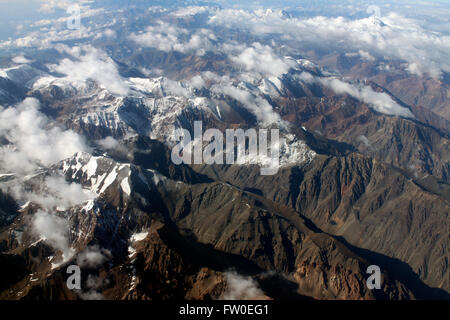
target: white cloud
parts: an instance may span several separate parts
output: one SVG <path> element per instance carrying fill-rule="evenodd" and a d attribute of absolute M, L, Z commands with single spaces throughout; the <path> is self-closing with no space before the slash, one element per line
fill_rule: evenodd
<path fill-rule="evenodd" d="M 264 296 L 264 292 L 258 288 L 256 281 L 249 277 L 245 277 L 240 275 L 235 272 L 225 272 L 227 286 L 226 290 L 220 298 L 222 300 L 249 300 L 259 298 Z"/>
<path fill-rule="evenodd" d="M 275 112 L 274 112 L 272 107 L 268 101 L 262 97 L 256 96 L 245 90 L 243 90 L 234 86 L 228 84 L 226 85 L 214 85 L 212 88 L 213 91 L 217 93 L 221 93 L 229 96 L 239 102 L 247 109 L 256 116 L 257 120 L 264 126 L 267 126 L 274 123 L 281 123 L 281 119 L 279 115 Z"/>
<path fill-rule="evenodd" d="M 82 22 L 79 29 L 69 29 L 66 23 L 74 18 L 69 13 L 61 17 L 53 19 L 43 19 L 29 24 L 28 28 L 22 28 L 29 31 L 24 35 L 16 39 L 11 39 L 4 41 L 0 41 L 0 48 L 12 48 L 16 47 L 21 48 L 25 47 L 48 48 L 52 48 L 54 44 L 63 41 L 82 39 L 94 38 L 105 33 L 98 29 L 110 27 L 115 22 L 109 22 L 100 27 L 98 25 L 94 28 L 91 23 L 83 24 L 85 20 L 104 13 L 105 9 L 99 8 L 91 9 L 88 5 L 90 1 L 78 1 L 80 8 L 80 16 Z M 66 9 L 70 7 L 69 2 L 49 1 L 49 11 L 56 9 L 54 8 Z M 70 1 L 70 4 L 74 3 L 76 1 Z M 106 30 L 106 34 L 111 33 Z"/>
<path fill-rule="evenodd" d="M 97 145 L 98 144 L 104 148 L 104 149 L 109 150 L 115 149 L 119 146 L 119 142 L 111 136 L 109 136 L 105 138 L 97 141 Z"/>
<path fill-rule="evenodd" d="M 17 173 L 26 173 L 35 169 L 40 166 L 48 166 L 68 157 L 80 151 L 88 151 L 89 149 L 79 135 L 70 130 L 64 131 L 58 127 L 49 128 L 49 121 L 47 117 L 39 111 L 39 102 L 33 98 L 28 98 L 15 107 L 5 108 L 0 107 L 0 136 L 8 140 L 11 144 L 0 146 L 0 167 L 5 170 Z"/>
<path fill-rule="evenodd" d="M 93 38 L 98 35 L 98 32 L 93 31 L 91 27 L 86 27 L 82 24 L 79 30 L 72 30 L 67 28 L 64 24 L 67 20 L 67 18 L 61 18 L 54 21 L 51 21 L 52 25 L 51 27 L 36 31 L 29 32 L 28 34 L 20 38 L 0 42 L 0 48 L 5 48 L 16 47 L 20 48 L 29 47 L 34 47 L 42 49 L 49 48 L 53 48 L 57 42 L 79 39 Z"/>
<path fill-rule="evenodd" d="M 286 17 L 282 11 L 266 10 L 247 11 L 230 9 L 222 10 L 218 9 L 210 18 L 209 23 L 213 25 L 232 28 L 245 29 L 256 35 L 278 34 L 283 38 L 308 48 L 320 48 L 328 50 L 341 49 L 347 52 L 352 51 L 362 53 L 367 53 L 374 57 L 401 60 L 406 62 L 409 66 L 408 70 L 416 74 L 428 73 L 435 77 L 439 77 L 442 71 L 450 72 L 450 36 L 430 32 L 421 27 L 419 23 L 395 13 L 391 13 L 379 18 L 372 17 L 352 20 L 341 17 L 331 18 L 320 16 L 304 19 Z"/>
<path fill-rule="evenodd" d="M 265 77 L 277 76 L 277 77 L 287 73 L 291 66 L 285 61 L 276 56 L 271 47 L 262 45 L 259 43 L 255 43 L 250 47 L 244 47 L 240 53 L 236 55 L 231 54 L 230 57 L 231 61 L 232 61 L 238 65 L 243 66 L 245 70 L 250 71 L 256 72 L 260 74 Z"/>
<path fill-rule="evenodd" d="M 94 290 L 89 290 L 91 291 L 84 292 L 80 292 L 79 295 L 81 299 L 90 301 L 95 300 L 104 300 L 104 296 L 101 293 Z"/>
<path fill-rule="evenodd" d="M 63 260 L 66 261 L 71 258 L 73 254 L 73 250 L 69 247 L 69 225 L 68 221 L 60 217 L 42 211 L 38 211 L 33 217 L 32 226 L 34 234 L 39 237 L 45 241 L 50 245 L 55 248 L 59 250 L 63 253 Z"/>
<path fill-rule="evenodd" d="M 137 34 L 132 33 L 130 36 L 130 39 L 145 47 L 155 48 L 159 50 L 168 52 L 174 50 L 179 52 L 182 48 L 179 42 L 179 37 L 187 35 L 188 33 L 187 29 L 182 28 L 178 28 L 174 26 L 164 22 L 159 21 L 157 25 L 147 27 L 145 33 Z"/>
<path fill-rule="evenodd" d="M 91 0 L 41 0 L 42 3 L 40 9 L 38 10 L 42 12 L 49 13 L 53 12 L 57 9 L 66 10 L 71 6 L 76 5 L 83 6 L 85 5 L 94 2 Z"/>
<path fill-rule="evenodd" d="M 9 194 L 15 198 L 20 203 L 31 202 L 39 206 L 40 210 L 44 212 L 64 211 L 70 208 L 96 198 L 96 195 L 87 189 L 83 189 L 80 184 L 67 182 L 63 176 L 50 176 L 43 179 L 38 179 L 31 181 L 19 177 L 8 184 L 4 184 L 0 187 L 4 192 Z"/>
<path fill-rule="evenodd" d="M 189 6 L 176 10 L 178 11 L 173 12 L 172 15 L 179 17 L 193 16 L 204 13 L 208 11 L 208 7 L 204 6 Z"/>
<path fill-rule="evenodd" d="M 115 38 L 116 36 L 116 32 L 114 30 L 110 29 L 106 29 L 103 33 L 105 37 L 106 36 L 108 38 Z"/>
<path fill-rule="evenodd" d="M 77 292 L 82 300 L 101 300 L 105 299 L 101 292 L 101 291 L 105 286 L 109 284 L 109 280 L 107 279 L 102 279 L 101 277 L 89 274 L 85 285 L 87 290 L 79 292 Z"/>
<path fill-rule="evenodd" d="M 49 121 L 46 116 L 38 111 L 39 103 L 35 98 L 28 98 L 15 107 L 11 107 L 6 109 L 0 108 L 0 137 L 7 140 L 9 144 L 0 147 L 0 166 L 3 171 L 15 173 L 17 177 L 13 185 L 6 184 L 1 187 L 16 199 L 22 202 L 30 201 L 39 205 L 42 210 L 49 212 L 56 209 L 63 210 L 96 197 L 88 190 L 83 189 L 81 185 L 73 183 L 68 183 L 62 176 L 49 176 L 37 182 L 31 189 L 21 184 L 22 178 L 43 166 L 49 166 L 69 157 L 78 152 L 89 150 L 80 136 L 70 130 L 64 131 L 57 127 L 49 128 Z M 47 215 L 37 222 L 47 221 Z"/>
<path fill-rule="evenodd" d="M 290 17 L 280 10 L 261 10 L 249 11 L 230 9 L 219 9 L 200 7 L 190 7 L 170 13 L 170 18 L 182 20 L 186 17 L 204 13 L 210 15 L 209 26 L 235 28 L 242 32 L 250 31 L 258 37 L 276 33 L 281 42 L 289 41 L 293 48 L 334 50 L 357 53 L 364 59 L 371 61 L 375 59 L 400 60 L 405 62 L 405 70 L 418 75 L 429 74 L 435 77 L 441 77 L 442 71 L 450 72 L 450 36 L 443 29 L 442 33 L 430 31 L 423 21 L 414 20 L 392 12 L 384 16 L 353 19 L 340 17 L 334 18 L 319 16 L 311 18 L 300 18 Z M 188 30 L 184 27 L 178 27 L 166 22 L 158 21 L 154 25 L 150 26 L 143 32 L 130 34 L 130 39 L 142 46 L 155 48 L 166 52 L 173 51 L 202 55 L 209 50 L 221 50 L 216 45 L 216 37 L 211 30 L 203 29 Z M 67 16 L 56 20 L 44 20 L 38 23 L 48 29 L 36 31 L 18 39 L 0 42 L 0 47 L 16 46 L 21 47 L 51 47 L 54 42 L 73 39 L 92 38 L 103 36 L 114 37 L 114 31 L 106 28 L 103 32 L 97 28 L 81 26 L 81 30 L 69 30 L 64 26 Z M 43 7 L 52 10 L 56 8 L 66 8 L 75 1 L 62 1 L 46 0 Z M 103 9 L 89 9 L 89 1 L 81 1 L 83 18 L 99 14 Z M 254 48 L 242 54 L 252 57 Z M 261 64 L 269 69 L 270 64 Z"/>
<path fill-rule="evenodd" d="M 364 60 L 371 61 L 375 61 L 376 59 L 368 52 L 363 50 L 359 50 L 358 53 L 360 57 Z"/>
<path fill-rule="evenodd" d="M 67 182 L 63 177 L 48 177 L 44 180 L 43 189 L 40 193 L 34 192 L 36 193 L 29 194 L 28 199 L 40 205 L 47 210 L 51 210 L 55 208 L 64 209 L 80 204 L 86 201 L 94 199 L 95 195 L 89 190 L 85 189 L 84 190 L 80 184 Z"/>
<path fill-rule="evenodd" d="M 201 75 L 197 75 L 189 79 L 189 85 L 193 87 L 193 88 L 200 89 L 206 86 L 206 82 L 204 80 Z"/>
<path fill-rule="evenodd" d="M 42 4 L 39 10 L 46 13 L 54 12 L 55 9 L 65 9 L 74 3 L 72 2 L 74 1 L 66 0 L 41 0 Z"/>
<path fill-rule="evenodd" d="M 111 251 L 101 248 L 97 245 L 95 245 L 88 247 L 77 256 L 77 264 L 81 267 L 86 267 L 93 268 L 97 267 L 101 265 L 106 261 L 111 258 Z"/>
<path fill-rule="evenodd" d="M 338 94 L 347 94 L 367 104 L 375 110 L 384 114 L 402 116 L 410 118 L 415 118 L 409 109 L 402 107 L 397 103 L 387 94 L 383 92 L 375 92 L 370 86 L 356 86 L 335 78 L 316 77 L 306 72 L 304 72 L 297 77 L 302 81 L 312 83 L 317 82 L 331 89 Z"/>
<path fill-rule="evenodd" d="M 372 56 L 369 52 L 362 50 L 357 51 L 359 52 L 349 53 L 344 54 L 349 57 L 357 57 L 359 56 L 362 60 L 369 61 L 376 61 L 376 58 Z"/>
<path fill-rule="evenodd" d="M 203 55 L 206 51 L 214 49 L 214 47 L 211 41 L 216 39 L 215 35 L 210 30 L 202 29 L 196 30 L 192 35 L 187 29 L 163 22 L 158 20 L 158 24 L 147 27 L 145 32 L 137 34 L 132 33 L 129 38 L 133 41 L 144 47 L 156 48 L 157 49 L 165 52 L 176 51 L 184 53 L 189 52 L 195 52 L 199 55 Z"/>
<path fill-rule="evenodd" d="M 72 55 L 73 59 L 66 58 L 62 60 L 56 65 L 50 65 L 49 68 L 53 71 L 65 74 L 67 79 L 80 81 L 93 80 L 114 94 L 121 95 L 125 95 L 128 93 L 129 89 L 126 83 L 122 78 L 119 73 L 115 62 L 102 51 L 91 46 L 76 47 L 68 48 L 64 46 L 60 46 L 59 48 Z"/>
<path fill-rule="evenodd" d="M 12 59 L 13 62 L 19 64 L 26 64 L 32 62 L 32 61 L 26 58 L 22 55 L 18 56 L 17 56 Z"/>

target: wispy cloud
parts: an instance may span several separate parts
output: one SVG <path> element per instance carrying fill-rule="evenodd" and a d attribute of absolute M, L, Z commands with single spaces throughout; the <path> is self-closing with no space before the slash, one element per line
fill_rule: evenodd
<path fill-rule="evenodd" d="M 69 226 L 67 221 L 63 218 L 48 213 L 43 211 L 38 211 L 34 216 L 32 222 L 32 229 L 36 236 L 44 240 L 50 245 L 55 248 L 61 251 L 63 255 L 63 261 L 66 261 L 72 257 L 74 253 L 69 244 Z"/>
<path fill-rule="evenodd" d="M 401 116 L 411 118 L 415 118 L 411 111 L 395 102 L 389 95 L 383 92 L 376 92 L 370 86 L 355 85 L 348 83 L 336 78 L 324 77 L 316 77 L 307 72 L 304 72 L 298 76 L 299 80 L 309 83 L 317 82 L 331 89 L 338 94 L 347 94 L 367 104 L 372 108 L 377 111 L 384 114 Z"/>
<path fill-rule="evenodd" d="M 413 19 L 406 18 L 396 13 L 390 13 L 386 16 L 357 19 L 349 19 L 341 17 L 333 18 L 320 16 L 307 19 L 288 17 L 281 11 L 273 10 L 263 10 L 249 11 L 229 9 L 222 10 L 218 9 L 209 19 L 210 25 L 232 28 L 243 29 L 259 36 L 274 34 L 278 35 L 282 39 L 296 43 L 301 43 L 304 47 L 319 48 L 329 50 L 338 49 L 344 52 L 365 52 L 374 57 L 400 60 L 406 62 L 406 69 L 412 73 L 420 75 L 426 73 L 438 78 L 443 71 L 450 72 L 450 37 L 442 34 L 429 32 Z"/>
<path fill-rule="evenodd" d="M 291 67 L 288 62 L 282 59 L 276 55 L 271 47 L 266 45 L 262 45 L 259 43 L 254 43 L 250 46 L 238 46 L 241 50 L 236 54 L 230 53 L 230 60 L 236 64 L 243 67 L 244 70 L 256 72 L 265 77 L 269 77 L 273 76 L 278 77 L 288 72 Z M 232 50 L 232 46 L 228 44 L 223 47 L 227 51 Z"/>
<path fill-rule="evenodd" d="M 263 291 L 259 288 L 257 282 L 250 277 L 246 277 L 239 274 L 233 271 L 229 272 L 226 272 L 225 275 L 227 286 L 226 290 L 220 298 L 220 299 L 225 300 L 248 300 L 260 298 L 264 295 Z"/>
<path fill-rule="evenodd" d="M 31 221 L 31 228 L 35 236 L 46 241 L 50 245 L 63 253 L 64 262 L 74 254 L 70 248 L 68 235 L 70 224 L 67 220 L 52 213 L 58 210 L 64 210 L 88 200 L 94 199 L 95 195 L 88 190 L 83 189 L 80 184 L 66 182 L 64 177 L 57 175 L 43 176 L 31 181 L 28 175 L 35 174 L 37 169 L 44 166 L 49 166 L 71 156 L 77 152 L 89 150 L 81 136 L 70 130 L 63 130 L 50 124 L 49 119 L 39 111 L 39 102 L 33 98 L 27 98 L 21 103 L 14 107 L 4 108 L 0 107 L 0 136 L 7 144 L 0 146 L 0 167 L 2 172 L 6 171 L 16 174 L 16 179 L 11 183 L 7 183 L 0 186 L 6 193 L 10 194 L 18 201 L 23 203 L 30 201 L 38 205 L 40 209 L 35 213 Z"/>
<path fill-rule="evenodd" d="M 35 169 L 40 166 L 47 166 L 70 156 L 79 151 L 89 151 L 82 137 L 70 130 L 65 131 L 57 127 L 49 128 L 49 120 L 44 114 L 39 111 L 39 101 L 33 98 L 27 98 L 21 103 L 14 107 L 4 108 L 0 107 L 0 136 L 7 140 L 9 143 L 0 147 L 0 167 L 5 170 L 17 173 L 26 173 Z"/>
<path fill-rule="evenodd" d="M 97 245 L 88 247 L 77 256 L 77 264 L 81 267 L 95 268 L 99 266 L 109 259 L 111 258 L 111 253 L 109 250 L 101 248 Z"/>
<path fill-rule="evenodd" d="M 89 5 L 87 4 L 94 2 L 91 0 L 40 0 L 41 2 L 41 6 L 39 10 L 46 13 L 50 13 L 55 11 L 57 9 L 63 10 L 67 10 L 70 6 L 77 5 L 82 6 Z"/>
<path fill-rule="evenodd" d="M 61 50 L 72 55 L 72 59 L 66 58 L 62 60 L 57 64 L 51 65 L 48 67 L 52 70 L 65 75 L 68 80 L 82 81 L 93 80 L 114 94 L 121 95 L 126 95 L 129 90 L 128 86 L 119 73 L 115 62 L 103 51 L 90 46 L 75 47 L 69 48 L 64 46 L 60 46 Z"/>
<path fill-rule="evenodd" d="M 195 52 L 200 55 L 203 55 L 206 51 L 211 50 L 214 46 L 212 42 L 216 40 L 214 33 L 207 29 L 199 29 L 192 32 L 188 31 L 188 29 L 182 28 L 165 22 L 159 21 L 157 24 L 147 27 L 145 32 L 136 34 L 132 33 L 129 38 L 140 45 L 146 47 L 155 48 L 164 52 L 176 51 L 184 53 L 189 52 Z"/>

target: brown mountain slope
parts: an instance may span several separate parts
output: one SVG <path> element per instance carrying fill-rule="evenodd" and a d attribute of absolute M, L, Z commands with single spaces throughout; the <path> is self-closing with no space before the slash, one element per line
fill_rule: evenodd
<path fill-rule="evenodd" d="M 390 275 L 389 271 L 383 268 L 383 290 L 369 290 L 366 285 L 366 268 L 373 263 L 371 259 L 363 258 L 342 241 L 319 230 L 293 210 L 221 182 L 188 184 L 160 176 L 156 181 L 155 173 L 133 166 L 123 167 L 108 158 L 97 159 L 97 175 L 122 167 L 120 173 L 92 206 L 77 206 L 58 213 L 70 223 L 70 246 L 75 251 L 73 257 L 61 265 L 56 265 L 54 257 L 61 257 L 61 252 L 47 245 L 45 239 L 37 241 L 28 223 L 40 208 L 29 205 L 14 221 L 1 231 L 0 236 L 8 244 L 2 251 L 8 261 L 3 265 L 22 264 L 25 276 L 8 284 L 1 294 L 4 299 L 26 299 L 47 298 L 56 299 L 100 297 L 119 299 L 154 298 L 194 298 L 215 297 L 224 292 L 223 273 L 235 270 L 258 281 L 266 295 L 277 298 L 282 297 L 301 298 L 305 296 L 330 299 L 407 299 L 416 296 L 407 286 Z M 76 263 L 79 253 L 95 245 L 108 250 L 107 259 L 95 267 L 83 266 L 84 290 L 75 296 L 65 288 L 65 266 Z M 90 187 L 91 180 L 83 169 L 83 164 L 89 161 L 89 156 L 78 156 L 66 163 L 66 178 Z M 118 187 L 126 172 L 130 172 L 130 187 L 132 191 L 129 196 Z M 146 232 L 144 237 L 134 241 L 132 234 Z M 36 175 L 29 184 L 37 183 L 42 177 Z M 15 230 L 23 233 L 18 240 Z M 94 280 L 95 287 L 89 280 L 89 274 Z"/>
<path fill-rule="evenodd" d="M 341 237 L 352 246 L 372 251 L 371 257 L 380 254 L 378 262 L 385 266 L 404 274 L 405 281 L 413 280 L 415 273 L 424 282 L 430 286 L 450 290 L 448 260 L 448 214 L 450 207 L 448 202 L 439 196 L 425 191 L 400 172 L 387 165 L 358 154 L 352 154 L 346 157 L 331 157 L 320 156 L 311 163 L 303 167 L 294 167 L 284 170 L 275 176 L 267 177 L 258 176 L 251 167 L 208 167 L 198 168 L 202 173 L 259 194 L 266 198 L 290 207 L 309 219 L 319 228 L 331 234 Z"/>
<path fill-rule="evenodd" d="M 450 142 L 445 132 L 415 120 L 379 114 L 367 106 L 348 96 L 337 96 L 330 92 L 331 96 L 325 98 L 311 97 L 280 99 L 277 103 L 281 104 L 280 113 L 285 119 L 299 125 L 305 126 L 309 130 L 329 138 L 355 146 L 360 152 L 408 171 L 412 176 L 423 177 L 428 174 L 436 177 L 448 183 L 450 171 Z"/>

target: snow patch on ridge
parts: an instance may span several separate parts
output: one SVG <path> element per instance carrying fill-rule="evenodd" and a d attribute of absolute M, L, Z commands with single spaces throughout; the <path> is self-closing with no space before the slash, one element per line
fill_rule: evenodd
<path fill-rule="evenodd" d="M 141 232 L 139 233 L 134 233 L 130 238 L 131 242 L 138 242 L 143 240 L 147 237 L 148 233 L 149 232 Z"/>
<path fill-rule="evenodd" d="M 129 180 L 127 176 L 126 178 L 124 178 L 121 182 L 121 184 L 120 184 L 123 191 L 124 192 L 129 196 L 130 196 L 131 192 L 130 186 L 128 180 Z"/>

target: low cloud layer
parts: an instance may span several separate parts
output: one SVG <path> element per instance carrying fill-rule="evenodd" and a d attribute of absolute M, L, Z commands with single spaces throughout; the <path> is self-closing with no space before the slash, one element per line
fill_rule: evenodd
<path fill-rule="evenodd" d="M 0 137 L 7 140 L 9 144 L 0 146 L 0 166 L 3 170 L 16 173 L 27 173 L 41 166 L 47 166 L 69 157 L 77 152 L 89 150 L 84 141 L 79 135 L 69 129 L 65 131 L 57 127 L 53 127 L 49 128 L 50 123 L 48 118 L 44 114 L 39 111 L 39 101 L 33 98 L 27 98 L 21 103 L 14 107 L 4 108 L 0 107 Z"/>
<path fill-rule="evenodd" d="M 95 195 L 89 190 L 85 189 L 84 190 L 80 184 L 67 182 L 63 177 L 46 177 L 43 183 L 41 192 L 29 194 L 29 199 L 35 203 L 48 210 L 58 208 L 61 210 L 74 206 L 95 198 Z"/>
<path fill-rule="evenodd" d="M 192 34 L 186 29 L 169 24 L 165 22 L 160 21 L 155 25 L 153 25 L 146 28 L 145 32 L 136 34 L 132 33 L 129 38 L 133 41 L 144 47 L 156 48 L 156 49 L 167 52 L 176 51 L 184 53 L 191 52 L 195 52 L 200 55 L 202 55 L 207 51 L 212 49 L 213 47 L 212 41 L 216 40 L 215 35 L 210 31 L 206 29 L 198 29 Z"/>
<path fill-rule="evenodd" d="M 106 137 L 95 142 L 103 148 L 107 150 L 113 150 L 119 147 L 119 142 L 111 136 Z"/>
<path fill-rule="evenodd" d="M 300 80 L 308 83 L 312 83 L 316 82 L 330 88 L 338 94 L 347 94 L 367 104 L 375 110 L 384 114 L 401 116 L 411 118 L 415 118 L 411 111 L 395 102 L 388 94 L 384 93 L 376 92 L 369 86 L 356 86 L 338 79 L 334 78 L 316 77 L 304 71 L 299 77 Z"/>
<path fill-rule="evenodd" d="M 32 61 L 26 58 L 22 55 L 18 56 L 17 56 L 12 59 L 13 62 L 19 64 L 26 64 L 32 62 Z"/>
<path fill-rule="evenodd" d="M 262 45 L 259 43 L 254 43 L 249 47 L 244 46 L 241 52 L 236 55 L 230 54 L 230 60 L 239 66 L 243 67 L 244 70 L 249 71 L 256 72 L 265 77 L 271 77 L 273 76 L 278 77 L 288 72 L 291 66 L 287 62 L 283 60 L 274 53 L 272 48 L 266 45 Z M 225 48 L 231 47 L 230 45 L 226 45 Z"/>
<path fill-rule="evenodd" d="M 69 238 L 70 222 L 54 213 L 63 210 L 88 200 L 94 199 L 95 195 L 88 190 L 83 189 L 81 185 L 67 182 L 63 176 L 49 176 L 30 180 L 31 175 L 38 169 L 44 166 L 49 166 L 69 157 L 78 152 L 89 150 L 81 136 L 72 131 L 61 129 L 51 125 L 50 121 L 44 114 L 39 111 L 39 102 L 33 98 L 27 98 L 21 103 L 13 107 L 5 108 L 0 107 L 0 137 L 4 143 L 0 148 L 0 162 L 1 172 L 12 172 L 17 176 L 12 184 L 1 184 L 1 188 L 20 202 L 24 203 L 30 201 L 37 205 L 41 208 L 35 213 L 31 222 L 31 229 L 36 237 L 42 239 L 55 249 L 61 251 L 63 255 L 63 261 L 67 261 L 73 254 L 69 244 Z"/>
<path fill-rule="evenodd" d="M 273 123 L 280 123 L 281 119 L 279 115 L 275 112 L 269 102 L 261 97 L 254 95 L 247 91 L 241 89 L 234 86 L 229 85 L 212 87 L 215 92 L 224 94 L 234 99 L 240 103 L 253 114 L 255 115 L 258 121 L 262 126 L 267 126 Z"/>
<path fill-rule="evenodd" d="M 428 73 L 434 77 L 440 77 L 443 71 L 450 72 L 450 37 L 439 33 L 432 33 L 426 30 L 415 20 L 406 18 L 396 13 L 390 13 L 384 16 L 363 18 L 354 20 L 341 17 L 334 18 L 319 16 L 311 18 L 297 18 L 286 16 L 283 11 L 271 10 L 261 10 L 249 11 L 230 9 L 221 10 L 217 9 L 210 17 L 209 24 L 216 26 L 245 29 L 258 36 L 273 34 L 280 35 L 282 39 L 314 48 L 320 48 L 330 50 L 339 49 L 345 52 L 361 52 L 366 58 L 375 57 L 406 61 L 406 69 L 412 73 L 420 75 Z"/>
<path fill-rule="evenodd" d="M 82 47 L 72 47 L 74 48 L 61 47 L 62 50 L 72 55 L 72 59 L 66 58 L 62 60 L 57 64 L 49 66 L 51 70 L 66 75 L 66 78 L 70 80 L 81 81 L 93 80 L 114 94 L 121 95 L 125 95 L 128 93 L 129 89 L 126 83 L 119 74 L 117 67 L 114 61 L 103 52 L 103 51 L 90 46 L 84 46 Z"/>
<path fill-rule="evenodd" d="M 101 265 L 106 261 L 111 258 L 111 251 L 101 248 L 97 245 L 87 247 L 87 248 L 77 256 L 77 264 L 81 267 L 95 268 Z"/>
<path fill-rule="evenodd" d="M 55 248 L 61 251 L 63 255 L 63 261 L 66 261 L 71 258 L 74 252 L 69 245 L 69 226 L 68 222 L 64 219 L 55 215 L 53 215 L 43 211 L 38 211 L 33 218 L 32 225 L 33 231 L 36 236 L 45 241 L 50 245 Z"/>
<path fill-rule="evenodd" d="M 264 296 L 264 292 L 259 288 L 257 282 L 250 277 L 245 277 L 234 272 L 227 272 L 225 275 L 226 278 L 227 288 L 223 295 L 219 299 L 226 300 L 248 300 L 260 298 Z"/>
<path fill-rule="evenodd" d="M 63 10 L 65 11 L 71 6 L 76 5 L 83 6 L 93 2 L 90 0 L 40 0 L 41 2 L 41 6 L 39 10 L 42 12 L 49 13 L 53 12 L 57 9 Z"/>
<path fill-rule="evenodd" d="M 223 9 L 215 7 L 189 7 L 174 11 L 158 7 L 152 7 L 138 16 L 143 17 L 154 12 L 162 13 L 163 19 L 160 14 L 143 32 L 136 32 L 122 35 L 143 47 L 152 47 L 166 52 L 173 51 L 203 55 L 207 51 L 221 49 L 218 43 L 228 41 L 217 39 L 221 37 L 218 31 L 224 28 L 233 28 L 243 32 L 250 32 L 254 38 L 250 41 L 260 41 L 269 35 L 277 39 L 278 44 L 272 47 L 280 47 L 282 43 L 295 48 L 311 50 L 347 53 L 351 54 L 358 53 L 363 60 L 371 61 L 375 59 L 404 62 L 403 68 L 413 74 L 422 75 L 428 74 L 436 78 L 441 77 L 443 72 L 450 72 L 450 37 L 448 33 L 448 21 L 437 16 L 445 16 L 445 11 L 424 14 L 420 20 L 398 14 L 399 10 L 394 10 L 395 6 L 385 7 L 375 15 L 362 4 L 353 4 L 349 6 L 335 5 L 330 7 L 343 7 L 349 13 L 355 11 L 368 16 L 361 18 L 334 17 L 316 15 L 315 17 L 295 17 L 282 10 L 266 9 L 249 10 L 235 9 Z M 0 47 L 52 47 L 55 42 L 78 39 L 97 39 L 103 37 L 115 37 L 117 29 L 113 28 L 121 21 L 125 24 L 125 18 L 111 21 L 97 25 L 99 19 L 88 19 L 100 14 L 110 13 L 108 7 L 91 9 L 91 1 L 65 1 L 44 0 L 41 10 L 49 12 L 59 9 L 66 9 L 75 3 L 80 4 L 83 21 L 94 22 L 95 29 L 89 23 L 82 24 L 80 30 L 68 30 L 66 24 L 69 15 L 55 20 L 42 20 L 33 25 L 39 29 L 22 34 L 20 38 L 0 42 Z M 182 28 L 168 21 L 183 20 Z M 405 13 L 412 10 L 404 5 L 399 5 Z M 421 4 L 422 9 L 428 7 L 432 9 L 430 4 Z M 297 7 L 296 12 L 302 12 L 301 7 Z M 251 49 L 245 55 L 252 56 Z M 194 29 L 192 21 L 197 18 Z"/>

